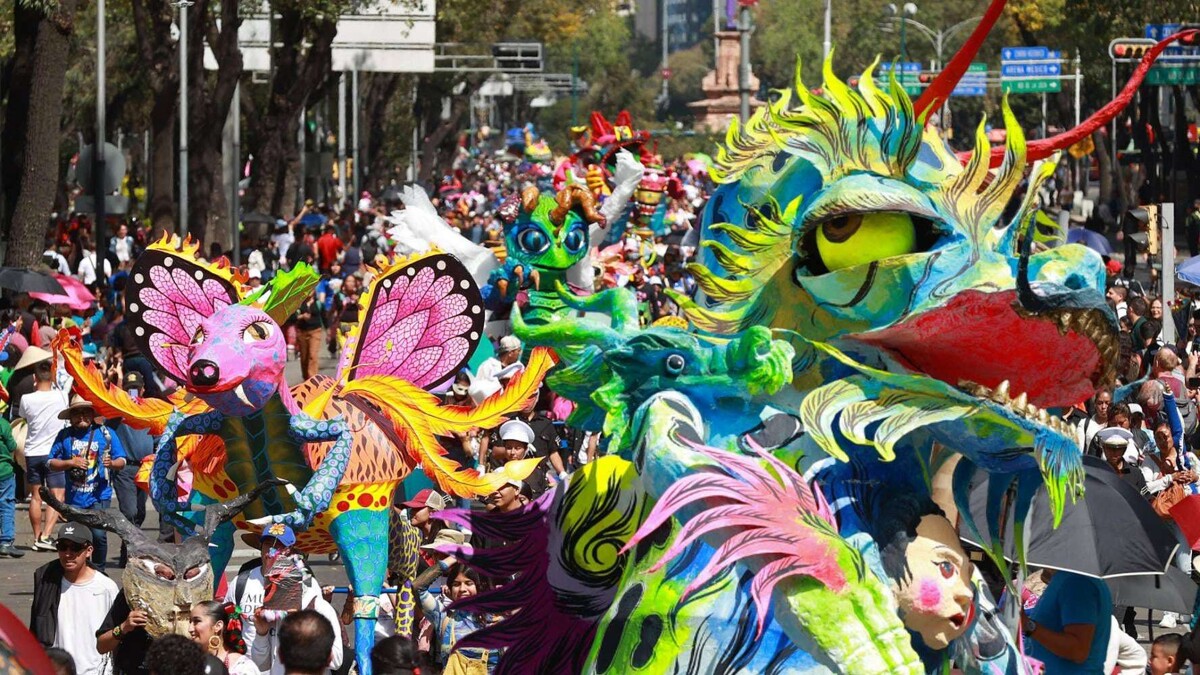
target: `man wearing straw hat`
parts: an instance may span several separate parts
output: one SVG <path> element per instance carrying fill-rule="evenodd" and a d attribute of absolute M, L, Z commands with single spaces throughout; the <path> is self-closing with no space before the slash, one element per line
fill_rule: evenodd
<path fill-rule="evenodd" d="M 59 418 L 69 421 L 69 425 L 58 433 L 51 450 L 49 464 L 51 469 L 66 472 L 66 504 L 77 508 L 102 511 L 110 507 L 113 492 L 111 482 L 112 475 L 124 468 L 126 461 L 125 451 L 118 437 L 100 422 L 91 403 L 76 394 L 68 407 L 60 413 Z M 103 573 L 107 562 L 107 531 L 93 527 L 94 550 L 92 562 Z"/>

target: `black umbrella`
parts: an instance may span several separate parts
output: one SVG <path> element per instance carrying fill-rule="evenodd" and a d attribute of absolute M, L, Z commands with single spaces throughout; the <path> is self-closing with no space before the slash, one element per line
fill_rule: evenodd
<path fill-rule="evenodd" d="M 1163 575 L 1140 575 L 1124 576 L 1106 580 L 1112 593 L 1114 605 L 1139 608 L 1154 609 L 1187 615 L 1193 612 L 1198 587 L 1189 574 L 1172 565 Z"/>
<path fill-rule="evenodd" d="M 1055 530 L 1046 490 L 1039 487 L 1026 520 L 1027 563 L 1031 566 L 1070 571 L 1098 578 L 1108 578 L 1130 575 L 1162 574 L 1171 563 L 1178 544 L 1175 536 L 1137 489 L 1127 483 L 1101 459 L 1085 455 L 1083 459 L 1085 474 L 1085 495 L 1075 504 L 1068 499 L 1060 526 Z M 973 479 L 970 496 L 970 509 L 976 523 L 986 539 L 987 472 L 980 470 Z M 1010 561 L 1015 560 L 1012 507 L 1006 509 L 1003 533 L 1003 555 Z M 985 542 L 974 541 L 969 532 L 962 532 L 964 540 L 987 549 Z"/>
<path fill-rule="evenodd" d="M 65 295 L 66 291 L 60 283 L 48 274 L 24 268 L 0 267 L 0 287 L 18 292 L 24 292 L 29 293 L 33 292 L 60 295 Z"/>

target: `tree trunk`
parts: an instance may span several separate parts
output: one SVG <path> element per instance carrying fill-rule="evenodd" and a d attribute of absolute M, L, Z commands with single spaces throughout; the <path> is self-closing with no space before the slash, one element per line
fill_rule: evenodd
<path fill-rule="evenodd" d="M 148 76 L 153 102 L 150 114 L 150 145 L 148 173 L 151 177 L 148 199 L 148 215 L 153 228 L 153 238 L 158 239 L 165 233 L 174 233 L 176 229 L 176 142 L 179 88 L 178 47 L 170 35 L 175 13 L 174 5 L 167 0 L 134 0 L 130 3 L 137 39 L 140 58 Z"/>
<path fill-rule="evenodd" d="M 61 0 L 56 12 L 37 21 L 37 31 L 33 48 L 30 87 L 24 94 L 29 98 L 27 114 L 24 120 L 9 120 L 8 124 L 21 123 L 26 130 L 20 185 L 10 227 L 10 246 L 6 256 L 7 264 L 15 266 L 32 266 L 39 262 L 47 229 L 47 219 L 52 207 L 59 175 L 58 158 L 63 90 L 70 49 L 70 40 L 77 0 Z M 23 12 L 18 3 L 17 14 Z"/>
<path fill-rule="evenodd" d="M 14 210 L 19 196 L 26 143 L 26 129 L 25 122 L 28 118 L 30 99 L 27 95 L 8 95 L 4 126 L 0 133 L 0 145 L 4 150 L 4 161 L 0 163 L 0 202 L 4 206 L 0 212 L 0 221 L 3 225 L 5 235 L 9 235 Z M 8 64 L 3 85 L 8 92 L 30 92 L 33 73 L 34 48 L 42 16 L 38 13 L 24 8 L 18 2 L 14 14 L 14 52 Z"/>
<path fill-rule="evenodd" d="M 224 129 L 243 66 L 243 59 L 235 41 L 240 21 L 237 2 L 220 3 L 220 17 L 212 10 L 210 0 L 202 0 L 196 3 L 193 16 L 203 31 L 218 63 L 218 69 L 214 74 L 203 71 L 204 44 L 198 40 L 189 43 L 190 72 L 202 74 L 190 80 L 190 100 L 195 102 L 189 128 L 193 151 L 189 158 L 189 174 L 197 198 L 189 202 L 189 221 L 195 229 L 194 236 L 202 241 L 214 241 L 229 251 L 234 225 L 228 221 L 228 201 L 222 178 L 222 144 Z"/>
<path fill-rule="evenodd" d="M 459 121 L 469 108 L 469 96 L 457 96 L 452 99 L 449 119 L 441 121 L 439 112 L 432 113 L 438 121 L 433 131 L 424 138 L 422 144 L 422 174 L 429 180 L 431 185 L 436 185 L 444 171 L 449 170 L 449 163 L 444 152 L 447 140 L 453 141 L 455 133 L 458 129 Z"/>
<path fill-rule="evenodd" d="M 294 214 L 294 197 L 299 161 L 297 142 L 298 119 L 314 92 L 318 91 L 331 72 L 331 44 L 337 30 L 336 17 L 327 16 L 320 19 L 308 16 L 293 7 L 274 7 L 280 17 L 276 23 L 275 40 L 280 46 L 273 50 L 272 75 L 267 109 L 260 119 L 261 129 L 255 140 L 251 188 L 244 205 L 244 209 L 286 216 Z"/>
<path fill-rule="evenodd" d="M 1095 130 L 1092 135 L 1095 148 L 1093 158 L 1098 164 L 1099 186 L 1099 203 L 1110 203 L 1113 196 L 1113 169 L 1105 134 Z"/>
<path fill-rule="evenodd" d="M 176 155 L 175 138 L 177 117 L 176 94 L 178 82 L 174 81 L 167 89 L 157 92 L 150 118 L 150 136 L 149 171 L 152 189 L 149 198 L 148 214 L 157 240 L 164 233 L 174 233 L 176 229 L 175 176 Z"/>
<path fill-rule="evenodd" d="M 362 98 L 362 110 L 364 119 L 373 120 L 366 128 L 362 182 L 366 189 L 387 184 L 399 158 L 384 150 L 390 141 L 402 140 L 405 147 L 409 145 L 408 139 L 389 139 L 390 127 L 385 123 L 389 118 L 390 107 L 402 81 L 412 82 L 398 74 L 386 73 L 377 73 L 371 75 Z"/>

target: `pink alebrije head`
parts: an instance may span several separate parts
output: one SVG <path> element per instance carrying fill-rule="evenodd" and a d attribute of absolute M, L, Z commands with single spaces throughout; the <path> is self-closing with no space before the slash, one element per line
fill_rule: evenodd
<path fill-rule="evenodd" d="M 202 321 L 190 344 L 185 386 L 222 413 L 233 415 L 243 415 L 261 408 L 283 383 L 283 373 L 286 362 L 286 344 L 282 329 L 261 309 L 246 305 L 229 305 Z"/>

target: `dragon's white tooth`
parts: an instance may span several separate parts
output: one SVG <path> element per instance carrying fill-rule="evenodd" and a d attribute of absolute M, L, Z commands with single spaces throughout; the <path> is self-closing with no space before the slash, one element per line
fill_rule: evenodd
<path fill-rule="evenodd" d="M 1028 398 L 1026 393 L 1022 392 L 1013 400 L 1012 404 L 1015 409 L 1020 410 L 1024 410 L 1028 402 Z"/>
<path fill-rule="evenodd" d="M 1010 383 L 1008 380 L 1004 380 L 992 391 L 992 399 L 1002 402 L 1007 402 L 1009 395 Z"/>
<path fill-rule="evenodd" d="M 1049 413 L 1043 409 L 1039 409 L 1037 413 L 1038 420 L 1042 423 L 1048 425 L 1051 419 Z"/>

